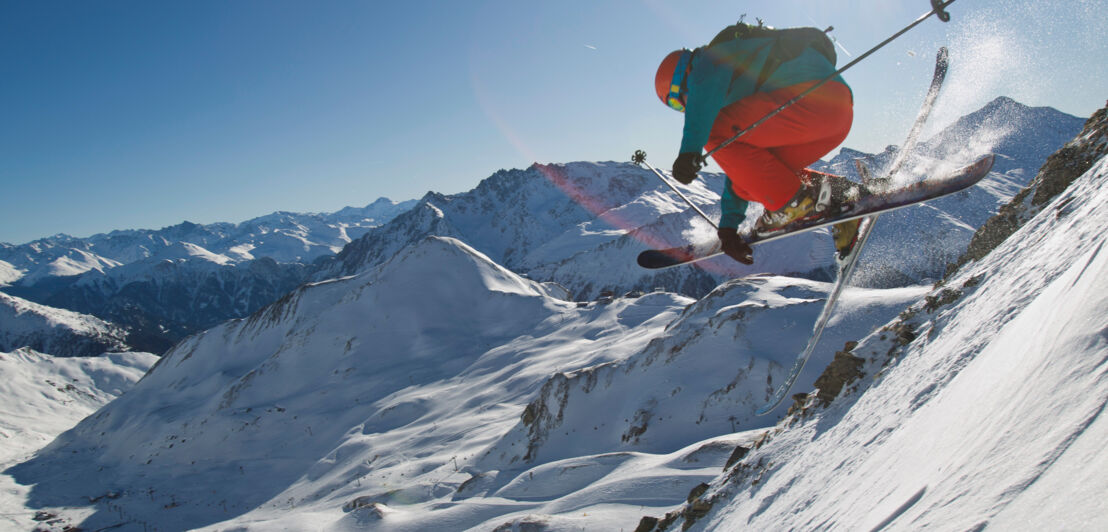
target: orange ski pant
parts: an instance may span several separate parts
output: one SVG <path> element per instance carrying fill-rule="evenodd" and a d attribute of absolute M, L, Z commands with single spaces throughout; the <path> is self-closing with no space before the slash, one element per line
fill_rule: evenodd
<path fill-rule="evenodd" d="M 744 199 L 761 203 L 769 210 L 778 210 L 792 198 L 801 186 L 799 171 L 818 160 L 840 144 L 848 134 L 853 120 L 852 95 L 847 85 L 832 81 L 825 84 L 726 147 L 713 154 L 713 158 L 728 176 L 735 194 Z M 814 85 L 815 80 L 768 92 L 759 92 L 725 107 L 716 118 L 705 150 L 710 150 Z"/>

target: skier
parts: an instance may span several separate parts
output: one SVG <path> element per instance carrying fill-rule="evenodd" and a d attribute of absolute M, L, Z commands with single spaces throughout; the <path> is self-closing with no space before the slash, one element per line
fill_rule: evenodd
<path fill-rule="evenodd" d="M 655 81 L 657 96 L 670 107 L 685 114 L 681 148 L 672 168 L 673 177 L 683 184 L 691 183 L 704 163 L 701 148 L 710 151 L 735 134 L 835 72 L 835 47 L 823 31 L 813 28 L 774 29 L 767 26 L 746 24 L 741 21 L 719 33 L 708 45 L 694 50 L 681 49 L 668 54 L 659 66 Z M 745 215 L 749 200 L 761 203 L 766 210 L 754 228 L 764 234 L 779 231 L 795 220 L 838 213 L 843 200 L 861 189 L 843 178 L 805 168 L 838 146 L 848 134 L 853 120 L 852 91 L 840 76 L 835 77 L 712 156 L 728 177 L 721 199 L 722 215 L 717 233 L 725 253 L 743 264 L 753 264 L 753 250 L 736 232 Z M 854 244 L 858 221 L 835 225 L 835 246 L 843 257 Z"/>

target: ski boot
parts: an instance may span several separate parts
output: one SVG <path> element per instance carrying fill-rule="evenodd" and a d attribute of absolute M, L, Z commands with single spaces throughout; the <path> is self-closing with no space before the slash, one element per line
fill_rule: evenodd
<path fill-rule="evenodd" d="M 813 220 L 821 218 L 838 216 L 849 212 L 853 207 L 854 201 L 865 193 L 863 187 L 842 177 L 808 169 L 804 169 L 798 173 L 801 180 L 801 186 L 794 197 L 783 207 L 775 211 L 765 211 L 754 227 L 760 236 L 769 236 L 779 232 L 787 231 L 790 225 L 798 221 Z"/>

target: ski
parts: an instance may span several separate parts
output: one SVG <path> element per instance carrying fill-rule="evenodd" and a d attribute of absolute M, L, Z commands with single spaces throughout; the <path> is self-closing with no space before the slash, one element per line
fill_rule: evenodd
<path fill-rule="evenodd" d="M 963 168 L 937 178 L 929 178 L 911 185 L 883 193 L 863 197 L 855 202 L 850 212 L 840 216 L 810 220 L 794 224 L 786 231 L 764 236 L 747 230 L 741 235 L 749 245 L 758 245 L 852 220 L 899 209 L 943 197 L 963 190 L 977 183 L 990 171 L 995 157 L 990 154 Z M 664 249 L 649 249 L 638 254 L 637 265 L 647 269 L 664 269 L 709 259 L 722 254 L 718 240 Z"/>
<path fill-rule="evenodd" d="M 767 414 L 773 410 L 782 402 L 797 379 L 806 363 L 812 355 L 835 308 L 840 295 L 849 282 L 856 268 L 861 251 L 872 232 L 880 213 L 863 217 L 859 227 L 855 242 L 849 253 L 844 257 L 837 256 L 838 273 L 835 283 L 813 328 L 813 332 L 803 352 L 798 355 L 784 382 L 776 389 L 769 401 L 754 413 L 759 416 Z M 866 166 L 859 161 L 855 161 L 860 175 L 868 188 L 885 188 L 892 182 L 912 153 L 918 141 L 918 137 L 940 91 L 948 66 L 948 53 L 946 47 L 941 47 L 937 55 L 933 79 L 913 125 L 902 147 L 883 178 L 874 179 Z M 979 179 L 985 176 L 992 165 L 992 156 L 987 156 L 973 166 L 978 166 Z M 981 162 L 988 160 L 987 166 Z"/>

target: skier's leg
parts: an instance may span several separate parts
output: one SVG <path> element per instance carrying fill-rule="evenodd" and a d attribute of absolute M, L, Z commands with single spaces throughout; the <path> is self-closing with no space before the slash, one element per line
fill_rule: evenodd
<path fill-rule="evenodd" d="M 828 82 L 743 136 L 738 141 L 757 147 L 768 148 L 808 144 L 834 137 L 844 138 L 849 131 L 853 120 L 852 97 L 849 88 L 839 82 Z M 817 82 L 807 82 L 769 92 L 759 92 L 724 108 L 716 119 L 707 148 L 711 148 L 768 114 L 812 86 Z M 813 162 L 835 147 L 831 146 L 806 164 Z"/>
<path fill-rule="evenodd" d="M 826 137 L 808 143 L 780 146 L 768 149 L 781 163 L 790 168 L 796 170 L 803 169 L 819 160 L 833 149 L 841 144 L 848 134 L 848 130 L 843 130 Z"/>
<path fill-rule="evenodd" d="M 736 142 L 714 153 L 713 158 L 730 178 L 733 192 L 738 196 L 744 199 L 761 203 L 769 210 L 779 209 L 795 195 L 801 184 L 796 172 L 785 165 L 768 150 L 739 142 Z"/>
<path fill-rule="evenodd" d="M 778 210 L 794 197 L 801 185 L 798 172 L 830 151 L 844 139 L 852 121 L 851 96 L 847 86 L 832 81 L 821 87 L 730 145 L 716 152 L 714 157 L 731 179 L 735 193 L 743 198 L 761 203 L 769 210 Z M 711 150 L 738 131 L 756 121 L 810 87 L 814 81 L 775 91 L 755 94 L 723 109 L 715 121 L 706 149 Z"/>

